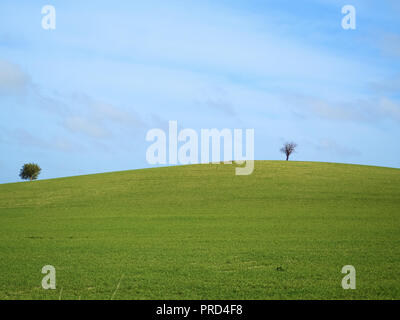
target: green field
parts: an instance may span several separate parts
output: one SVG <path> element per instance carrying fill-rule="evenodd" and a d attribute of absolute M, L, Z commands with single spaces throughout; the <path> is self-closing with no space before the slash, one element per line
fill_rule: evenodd
<path fill-rule="evenodd" d="M 110 299 L 113 294 L 115 299 L 400 299 L 400 170 L 391 168 L 311 162 L 256 161 L 253 175 L 235 177 L 233 165 L 195 165 L 147 169 L 0 185 L 0 299 L 66 299 Z M 48 264 L 55 266 L 57 273 L 57 290 L 41 289 L 41 268 Z M 343 265 L 353 265 L 357 272 L 357 290 L 343 290 L 341 285 Z"/>

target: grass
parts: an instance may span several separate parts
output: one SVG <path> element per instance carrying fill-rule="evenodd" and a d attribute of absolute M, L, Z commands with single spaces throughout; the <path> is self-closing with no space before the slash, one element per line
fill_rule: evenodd
<path fill-rule="evenodd" d="M 268 161 L 257 161 L 252 176 L 235 176 L 233 165 L 196 165 L 138 170 L 0 185 L 0 299 L 59 299 L 62 292 L 62 299 L 344 299 L 400 299 L 400 169 L 325 163 Z M 357 270 L 357 290 L 343 290 L 341 286 L 341 268 L 349 263 Z M 48 264 L 56 266 L 57 290 L 41 289 L 41 268 Z"/>

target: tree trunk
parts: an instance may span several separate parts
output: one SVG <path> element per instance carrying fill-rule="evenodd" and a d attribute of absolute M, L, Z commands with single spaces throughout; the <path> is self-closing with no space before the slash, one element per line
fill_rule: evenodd
<path fill-rule="evenodd" d="M 289 155 L 286 155 L 286 161 L 290 160 L 289 159 Z"/>

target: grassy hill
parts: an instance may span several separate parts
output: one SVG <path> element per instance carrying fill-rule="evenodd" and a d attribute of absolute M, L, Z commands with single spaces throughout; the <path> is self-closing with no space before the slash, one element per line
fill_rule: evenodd
<path fill-rule="evenodd" d="M 138 170 L 0 185 L 0 299 L 59 299 L 97 299 L 110 299 L 114 293 L 116 299 L 279 299 L 400 299 L 400 169 L 325 163 L 266 161 L 257 161 L 252 176 L 235 176 L 233 165 L 196 165 Z M 57 269 L 57 290 L 43 290 L 41 268 L 49 263 Z M 342 267 L 349 264 L 355 266 L 357 273 L 357 290 L 342 290 Z"/>

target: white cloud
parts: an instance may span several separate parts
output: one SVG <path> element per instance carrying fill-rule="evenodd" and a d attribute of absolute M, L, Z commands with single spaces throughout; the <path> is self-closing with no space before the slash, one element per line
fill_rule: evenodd
<path fill-rule="evenodd" d="M 361 152 L 356 149 L 343 146 L 339 144 L 335 141 L 331 139 L 322 139 L 317 146 L 317 150 L 322 150 L 342 156 L 349 157 L 356 156 L 360 156 Z"/>
<path fill-rule="evenodd" d="M 24 93 L 30 83 L 30 79 L 28 75 L 22 71 L 22 70 L 19 66 L 12 63 L 4 60 L 0 60 L 0 93 L 9 94 L 17 94 Z"/>
<path fill-rule="evenodd" d="M 70 152 L 73 151 L 77 152 L 81 152 L 85 149 L 80 144 L 72 141 L 64 137 L 59 137 L 43 138 L 31 133 L 27 130 L 20 128 L 12 130 L 7 130 L 3 129 L 1 130 L 4 137 L 3 142 L 14 145 L 16 144 L 21 146 L 24 148 L 34 148 L 54 150 L 66 152 Z"/>
<path fill-rule="evenodd" d="M 356 99 L 346 102 L 321 98 L 317 97 L 293 94 L 284 96 L 283 98 L 287 103 L 291 111 L 295 114 L 304 117 L 315 117 L 328 120 L 339 121 L 368 122 L 377 122 L 383 120 L 389 120 L 400 121 L 400 104 L 397 102 L 384 96 L 371 96 L 361 99 Z"/>
<path fill-rule="evenodd" d="M 139 117 L 131 112 L 128 112 L 109 103 L 98 101 L 92 100 L 89 105 L 92 111 L 94 117 L 100 120 L 105 120 L 113 122 L 117 124 L 132 128 L 143 127 L 144 123 L 139 119 Z"/>
<path fill-rule="evenodd" d="M 398 94 L 400 91 L 400 72 L 395 75 L 378 81 L 373 81 L 368 85 L 368 89 L 370 89 L 374 92 L 380 94 Z"/>
<path fill-rule="evenodd" d="M 91 121 L 88 119 L 81 116 L 73 116 L 65 119 L 64 124 L 67 129 L 73 132 L 78 133 L 82 133 L 87 135 L 93 138 L 101 138 L 99 139 L 107 138 L 111 136 L 107 129 L 100 125 Z"/>
<path fill-rule="evenodd" d="M 378 112 L 390 118 L 400 121 L 400 103 L 397 103 L 385 97 L 384 97 L 380 99 L 379 104 Z"/>
<path fill-rule="evenodd" d="M 390 33 L 392 34 L 386 34 L 382 37 L 381 44 L 382 49 L 384 53 L 390 56 L 396 57 L 396 58 L 400 57 L 400 35 L 398 34 Z"/>
<path fill-rule="evenodd" d="M 65 100 L 65 104 L 69 106 L 67 114 L 64 118 L 64 127 L 72 132 L 84 134 L 96 139 L 106 139 L 119 136 L 120 141 L 122 136 L 128 136 L 132 137 L 134 132 L 138 129 L 143 129 L 146 125 L 133 110 L 128 111 L 121 108 L 117 107 L 110 103 L 94 99 L 85 94 L 77 93 L 67 96 L 62 96 Z"/>

